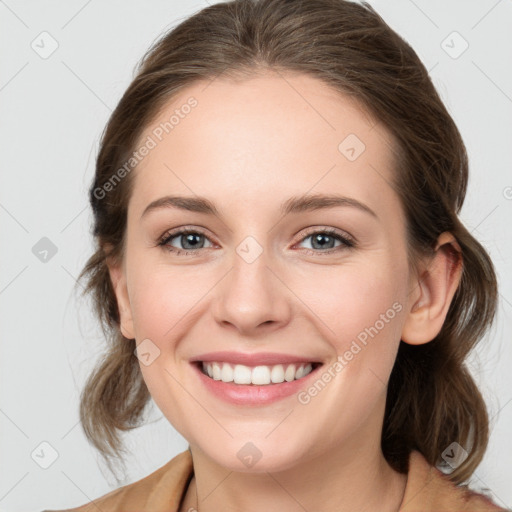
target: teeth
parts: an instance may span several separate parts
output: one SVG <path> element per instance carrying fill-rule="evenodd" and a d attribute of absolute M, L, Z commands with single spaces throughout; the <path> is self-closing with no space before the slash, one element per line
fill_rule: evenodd
<path fill-rule="evenodd" d="M 291 364 L 285 365 L 279 364 L 271 366 L 262 365 L 253 367 L 238 364 L 233 367 L 228 363 L 224 362 L 202 362 L 202 368 L 204 373 L 215 380 L 221 380 L 224 382 L 233 382 L 237 384 L 267 385 L 273 383 L 290 382 L 304 377 L 312 371 L 312 364 Z"/>
<path fill-rule="evenodd" d="M 216 380 L 221 380 L 221 368 L 219 364 L 217 363 L 213 363 L 212 367 L 213 379 Z"/>
<path fill-rule="evenodd" d="M 221 373 L 221 380 L 224 382 L 232 382 L 233 380 L 233 370 L 229 364 L 227 363 L 223 363 Z"/>
<path fill-rule="evenodd" d="M 236 365 L 233 374 L 233 379 L 235 383 L 242 384 L 251 384 L 252 380 L 252 373 L 251 368 L 243 365 Z"/>
<path fill-rule="evenodd" d="M 273 384 L 274 383 L 281 383 L 285 380 L 285 375 L 283 365 L 279 364 L 272 367 L 272 369 L 270 373 L 270 378 Z"/>
<path fill-rule="evenodd" d="M 284 376 L 285 380 L 288 382 L 293 381 L 295 378 L 296 373 L 295 366 L 296 365 L 290 364 L 286 369 Z"/>

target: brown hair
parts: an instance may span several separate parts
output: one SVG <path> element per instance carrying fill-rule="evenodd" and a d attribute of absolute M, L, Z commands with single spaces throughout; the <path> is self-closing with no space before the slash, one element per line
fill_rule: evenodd
<path fill-rule="evenodd" d="M 81 395 L 80 418 L 86 435 L 108 463 L 110 458 L 123 459 L 120 433 L 137 427 L 150 397 L 134 353 L 135 340 L 126 339 L 120 332 L 118 307 L 106 264 L 106 246 L 113 249 L 108 255 L 119 262 L 122 257 L 128 205 L 133 180 L 130 173 L 106 193 L 98 193 L 134 152 L 139 137 L 158 112 L 179 91 L 198 80 L 212 80 L 221 74 L 233 77 L 240 73 L 253 74 L 266 69 L 304 73 L 320 80 L 355 100 L 390 131 L 396 144 L 396 187 L 406 214 L 410 264 L 415 265 L 419 257 L 431 254 L 439 234 L 450 230 L 461 247 L 463 274 L 441 331 L 433 341 L 417 347 L 401 342 L 389 382 L 382 436 L 382 449 L 387 462 L 400 473 L 408 472 L 408 455 L 412 449 L 419 450 L 431 465 L 442 465 L 442 452 L 455 440 L 469 452 L 468 458 L 449 475 L 456 484 L 468 479 L 483 458 L 490 432 L 485 402 L 463 361 L 494 320 L 497 301 L 496 275 L 489 255 L 457 218 L 466 193 L 468 174 L 467 153 L 459 131 L 442 102 L 422 62 L 406 41 L 393 31 L 369 4 L 340 0 L 238 0 L 214 4 L 188 18 L 159 39 L 138 64 L 137 73 L 110 118 L 102 136 L 94 180 L 89 192 L 94 218 L 95 253 L 89 258 L 79 278 L 87 277 L 85 291 L 91 294 L 108 343 L 106 353 L 88 380 Z"/>

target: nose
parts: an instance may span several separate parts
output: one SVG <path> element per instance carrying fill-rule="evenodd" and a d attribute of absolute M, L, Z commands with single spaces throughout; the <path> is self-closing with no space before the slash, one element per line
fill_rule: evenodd
<path fill-rule="evenodd" d="M 238 334 L 252 337 L 269 333 L 286 325 L 290 320 L 292 306 L 290 300 L 291 293 L 285 283 L 286 279 L 280 273 L 278 269 L 269 268 L 269 262 L 264 251 L 256 260 L 249 263 L 236 253 L 233 262 L 233 266 L 216 289 L 215 303 L 213 307 L 215 320 L 224 328 L 228 327 L 239 332 Z"/>

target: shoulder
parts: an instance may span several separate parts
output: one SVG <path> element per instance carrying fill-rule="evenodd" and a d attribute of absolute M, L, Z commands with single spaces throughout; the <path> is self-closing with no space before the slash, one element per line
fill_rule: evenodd
<path fill-rule="evenodd" d="M 171 512 L 178 509 L 179 504 L 193 472 L 192 458 L 190 452 L 186 450 L 176 456 L 164 465 L 149 475 L 133 483 L 121 487 L 78 507 L 64 510 L 45 510 L 41 512 L 96 512 L 100 510 L 104 512 Z"/>
<path fill-rule="evenodd" d="M 399 512 L 436 512 L 440 510 L 446 511 L 483 512 L 507 512 L 507 510 L 498 506 L 488 496 L 474 491 L 465 486 L 458 486 L 438 469 L 430 465 L 420 452 L 414 450 L 410 453 L 408 479 L 404 496 L 401 507 Z"/>

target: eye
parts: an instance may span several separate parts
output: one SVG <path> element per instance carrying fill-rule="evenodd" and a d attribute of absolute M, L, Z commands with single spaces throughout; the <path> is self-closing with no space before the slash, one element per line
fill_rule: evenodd
<path fill-rule="evenodd" d="M 166 249 L 179 255 L 184 254 L 196 254 L 199 252 L 193 249 L 200 249 L 204 248 L 204 240 L 210 240 L 201 231 L 189 229 L 182 229 L 182 230 L 171 232 L 167 232 L 160 241 L 158 245 L 162 246 Z M 177 248 L 171 242 L 176 239 L 183 247 L 183 249 Z"/>
<path fill-rule="evenodd" d="M 208 248 L 213 246 L 206 235 L 199 230 L 195 229 L 182 229 L 165 233 L 158 244 L 167 250 L 178 255 L 197 255 L 200 253 L 199 249 Z M 312 245 L 313 249 L 307 249 L 308 254 L 331 254 L 349 248 L 355 247 L 355 241 L 346 234 L 342 234 L 332 227 L 319 230 L 311 231 L 301 239 L 301 244 L 308 239 L 312 239 Z M 183 248 L 176 247 L 173 242 L 175 239 Z M 205 247 L 205 240 L 211 245 Z M 337 242 L 339 242 L 338 246 L 332 246 Z"/>
<path fill-rule="evenodd" d="M 327 253 L 328 254 L 349 248 L 355 247 L 355 241 L 350 237 L 348 235 L 342 234 L 335 229 L 331 228 L 327 228 L 322 230 L 310 231 L 304 238 L 303 236 L 302 241 L 310 239 L 313 249 L 320 249 L 318 250 L 314 250 L 308 249 L 307 252 L 311 254 Z M 336 241 L 340 242 L 338 246 L 333 245 Z"/>

